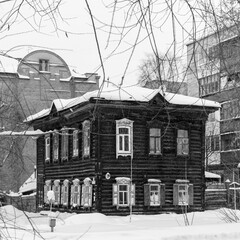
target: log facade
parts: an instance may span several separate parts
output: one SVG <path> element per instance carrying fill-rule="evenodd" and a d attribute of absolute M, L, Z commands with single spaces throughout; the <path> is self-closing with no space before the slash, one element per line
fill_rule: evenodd
<path fill-rule="evenodd" d="M 204 210 L 204 202 L 205 182 L 204 178 L 205 162 L 205 122 L 209 113 L 216 110 L 216 106 L 207 107 L 190 105 L 173 104 L 168 102 L 159 93 L 147 101 L 134 101 L 112 100 L 100 98 L 91 98 L 68 109 L 57 111 L 52 107 L 49 115 L 28 122 L 36 129 L 40 129 L 46 133 L 37 139 L 37 208 L 48 208 L 50 203 L 45 197 L 48 190 L 58 189 L 53 183 L 59 180 L 59 191 L 55 192 L 55 202 L 59 194 L 65 198 L 61 197 L 59 203 L 52 206 L 57 210 L 84 212 L 99 212 L 110 215 L 127 215 L 131 212 L 149 214 L 167 211 L 182 211 L 183 207 L 189 210 L 199 211 Z M 53 139 L 53 132 L 59 134 L 58 147 L 54 150 Z M 67 145 L 67 159 L 62 149 L 64 145 L 64 140 Z M 54 151 L 58 152 L 58 160 L 53 162 Z M 67 130 L 67 136 L 63 137 Z M 49 155 L 48 160 L 45 155 Z"/>

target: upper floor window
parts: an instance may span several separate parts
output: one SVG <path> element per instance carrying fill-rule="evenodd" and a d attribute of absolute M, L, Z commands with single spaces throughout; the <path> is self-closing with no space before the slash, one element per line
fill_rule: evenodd
<path fill-rule="evenodd" d="M 43 59 L 39 59 L 39 71 L 49 71 L 49 60 Z"/>
<path fill-rule="evenodd" d="M 85 157 L 90 156 L 90 122 L 89 120 L 85 120 L 82 124 L 83 128 L 82 126 L 83 138 L 83 156 Z"/>
<path fill-rule="evenodd" d="M 226 120 L 234 118 L 240 117 L 240 101 L 238 99 L 234 99 L 236 100 L 229 101 L 222 104 L 221 113 L 221 120 Z"/>
<path fill-rule="evenodd" d="M 79 156 L 78 155 L 79 151 L 78 136 L 78 130 L 74 130 L 73 133 L 73 157 Z"/>
<path fill-rule="evenodd" d="M 133 121 L 129 120 L 125 118 L 126 119 L 116 120 L 116 157 L 120 156 L 120 155 L 124 156 L 131 155 L 132 158 L 133 154 Z"/>
<path fill-rule="evenodd" d="M 189 143 L 188 130 L 178 129 L 177 134 L 177 155 L 188 155 L 189 153 Z"/>
<path fill-rule="evenodd" d="M 118 207 L 126 207 L 131 205 L 135 205 L 135 184 L 132 184 L 130 178 L 123 177 L 120 177 L 116 178 L 116 184 L 113 184 L 113 205 L 117 206 Z"/>
<path fill-rule="evenodd" d="M 53 144 L 53 162 L 58 162 L 59 158 L 59 134 L 55 132 L 54 134 L 53 132 L 53 140 L 52 138 Z"/>
<path fill-rule="evenodd" d="M 232 133 L 221 135 L 221 147 L 222 151 L 226 151 L 240 149 L 240 132 L 234 132 L 236 133 Z"/>
<path fill-rule="evenodd" d="M 206 136 L 206 150 L 207 154 L 212 152 L 214 151 L 218 151 L 220 150 L 220 146 L 219 135 L 213 135 L 209 136 Z"/>
<path fill-rule="evenodd" d="M 150 150 L 150 154 L 161 154 L 161 129 L 159 128 L 150 128 L 149 131 L 149 140 Z"/>
<path fill-rule="evenodd" d="M 61 133 L 62 134 L 61 139 L 61 158 L 63 161 L 68 160 L 68 147 L 69 141 L 68 130 L 64 128 L 63 129 Z"/>
<path fill-rule="evenodd" d="M 215 74 L 199 79 L 199 88 L 200 96 L 204 96 L 210 94 L 218 92 L 220 89 L 220 75 L 218 74 Z"/>
<path fill-rule="evenodd" d="M 45 135 L 45 162 L 50 162 L 50 134 L 46 134 L 48 135 Z"/>

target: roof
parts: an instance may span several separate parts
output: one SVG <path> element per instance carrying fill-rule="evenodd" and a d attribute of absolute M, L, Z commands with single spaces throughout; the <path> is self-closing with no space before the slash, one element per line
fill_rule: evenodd
<path fill-rule="evenodd" d="M 88 101 L 92 98 L 109 100 L 116 101 L 131 101 L 144 102 L 148 102 L 154 98 L 159 93 L 168 103 L 176 105 L 195 106 L 216 108 L 220 108 L 220 104 L 216 102 L 200 98 L 192 97 L 179 94 L 165 92 L 160 89 L 150 89 L 137 86 L 126 86 L 124 87 L 110 87 L 112 88 L 105 87 L 100 90 L 96 90 L 85 94 L 82 96 L 71 99 L 57 99 L 53 100 L 51 107 L 49 109 L 45 109 L 40 112 L 30 116 L 24 122 L 29 122 L 46 116 L 50 113 L 53 106 L 54 106 L 58 112 L 67 109 L 69 109 L 77 105 Z"/>
<path fill-rule="evenodd" d="M 35 191 L 36 189 L 36 182 L 35 171 L 23 184 L 19 189 L 19 193 L 23 193 L 31 191 Z"/>
<path fill-rule="evenodd" d="M 221 176 L 217 174 L 205 171 L 205 178 L 210 178 L 221 179 Z"/>

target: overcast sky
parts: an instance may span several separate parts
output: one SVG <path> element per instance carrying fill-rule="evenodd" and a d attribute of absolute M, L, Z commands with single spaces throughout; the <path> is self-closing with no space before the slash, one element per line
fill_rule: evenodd
<path fill-rule="evenodd" d="M 1 48 L 2 51 L 10 50 L 9 54 L 13 56 L 23 56 L 34 49 L 33 46 L 46 47 L 60 55 L 71 67 L 77 68 L 80 73 L 91 72 L 97 71 L 101 77 L 103 75 L 102 68 L 99 69 L 100 63 L 96 42 L 93 32 L 91 20 L 85 1 L 74 0 L 68 1 L 66 0 L 61 2 L 60 8 L 61 17 L 55 13 L 56 22 L 34 15 L 29 6 L 21 9 L 21 15 L 17 18 L 11 18 L 12 25 L 5 25 L 5 28 L 0 32 Z M 120 33 L 112 29 L 112 34 L 108 43 L 110 27 L 102 24 L 99 20 L 108 24 L 111 22 L 111 9 L 108 9 L 103 5 L 115 1 L 106 0 L 102 1 L 98 0 L 89 0 L 89 4 L 97 26 L 97 34 L 101 52 L 104 62 L 104 66 L 106 77 L 116 84 L 120 83 L 128 62 L 137 32 L 136 30 L 129 32 L 126 38 L 125 37 L 113 55 L 111 52 L 118 46 Z M 172 17 L 164 10 L 166 7 L 165 1 L 159 1 L 158 11 L 159 11 L 158 19 L 154 19 L 159 27 L 155 29 L 157 40 L 158 50 L 164 53 L 171 46 L 173 39 Z M 133 84 L 137 82 L 138 71 L 138 67 L 145 55 L 151 52 L 151 47 L 148 39 L 143 40 L 147 33 L 142 33 L 140 39 L 143 41 L 137 45 L 128 67 L 124 80 L 124 84 Z M 178 55 L 184 55 L 185 45 L 189 37 L 176 20 L 175 24 L 178 42 Z M 191 18 L 189 14 L 189 10 L 184 9 L 183 5 L 179 4 L 176 7 L 176 13 L 183 26 L 191 30 Z M 115 17 L 114 22 L 115 26 L 121 25 L 127 12 L 118 11 Z M 0 3 L 0 12 L 9 12 L 9 6 Z M 44 4 L 46 1 L 39 1 Z"/>

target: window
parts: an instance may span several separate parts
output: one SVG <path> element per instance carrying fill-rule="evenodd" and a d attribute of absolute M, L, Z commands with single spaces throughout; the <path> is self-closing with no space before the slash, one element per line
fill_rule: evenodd
<path fill-rule="evenodd" d="M 61 143 L 61 158 L 63 161 L 67 161 L 68 159 L 68 141 L 69 137 L 68 134 L 68 130 L 64 129 L 62 130 Z"/>
<path fill-rule="evenodd" d="M 119 207 L 126 207 L 131 205 L 135 205 L 135 184 L 131 184 L 131 182 L 130 178 L 122 177 L 123 178 L 119 177 L 120 178 L 116 178 L 116 184 L 113 184 L 113 205 Z"/>
<path fill-rule="evenodd" d="M 147 206 L 157 206 L 164 205 L 165 203 L 165 185 L 160 183 L 162 182 L 161 181 L 157 179 L 149 179 L 147 184 L 144 184 L 144 205 Z"/>
<path fill-rule="evenodd" d="M 173 204 L 176 205 L 184 206 L 193 205 L 193 184 L 189 184 L 189 181 L 187 180 L 176 180 L 176 184 L 173 185 Z"/>
<path fill-rule="evenodd" d="M 48 134 L 46 135 L 45 136 L 45 162 L 49 163 L 50 161 L 50 135 Z"/>
<path fill-rule="evenodd" d="M 47 195 L 48 191 L 52 190 L 51 189 L 51 180 L 47 180 L 45 181 L 44 190 L 44 202 L 45 204 L 49 204 L 48 198 Z"/>
<path fill-rule="evenodd" d="M 73 157 L 74 157 L 78 156 L 79 152 L 78 137 L 78 130 L 74 130 L 73 133 Z"/>
<path fill-rule="evenodd" d="M 177 155 L 188 155 L 189 153 L 189 145 L 188 130 L 186 130 L 178 129 L 177 134 Z"/>
<path fill-rule="evenodd" d="M 79 181 L 80 183 L 79 179 L 74 179 L 73 181 L 73 185 L 71 187 L 71 206 L 75 208 L 75 207 L 79 207 L 80 205 L 80 186 Z"/>
<path fill-rule="evenodd" d="M 209 153 L 213 152 L 214 151 L 218 151 L 220 150 L 220 146 L 219 135 L 213 135 L 209 136 L 206 136 L 206 152 Z"/>
<path fill-rule="evenodd" d="M 91 179 L 89 178 L 85 178 L 84 180 L 84 184 L 82 186 L 82 193 L 81 204 L 84 208 L 88 208 L 92 206 L 92 190 Z"/>
<path fill-rule="evenodd" d="M 221 113 L 221 120 L 226 120 L 235 118 L 240 117 L 240 101 L 238 99 L 234 99 L 236 100 L 229 101 L 222 104 Z"/>
<path fill-rule="evenodd" d="M 221 147 L 222 151 L 224 151 L 240 149 L 240 132 L 234 132 L 236 133 L 232 133 L 221 135 Z"/>
<path fill-rule="evenodd" d="M 199 88 L 200 96 L 203 96 L 214 93 L 219 92 L 220 88 L 220 75 L 218 74 L 215 74 L 199 79 Z"/>
<path fill-rule="evenodd" d="M 161 129 L 157 128 L 150 128 L 149 133 L 150 131 L 149 135 L 150 153 L 151 154 L 161 154 Z"/>
<path fill-rule="evenodd" d="M 58 162 L 59 158 L 59 134 L 57 133 L 53 133 L 53 162 Z"/>
<path fill-rule="evenodd" d="M 49 71 L 49 60 L 43 59 L 39 59 L 39 71 Z"/>
<path fill-rule="evenodd" d="M 61 188 L 61 204 L 64 206 L 68 206 L 69 200 L 69 180 L 65 179 L 63 182 L 63 184 Z"/>
<path fill-rule="evenodd" d="M 59 183 L 60 185 L 60 180 L 55 180 L 53 185 L 52 188 L 53 192 L 54 190 L 55 202 L 54 200 L 54 205 L 59 205 L 60 203 L 60 187 Z"/>
<path fill-rule="evenodd" d="M 133 143 L 133 135 L 132 131 L 133 125 L 133 121 L 129 120 L 125 118 L 126 119 L 117 120 L 116 123 L 116 157 L 120 156 L 120 155 L 124 156 L 131 155 L 131 158 L 133 155 L 133 151 L 132 147 Z"/>
<path fill-rule="evenodd" d="M 86 120 L 82 123 L 83 127 L 83 156 L 85 157 L 89 157 L 90 155 L 90 121 Z"/>

